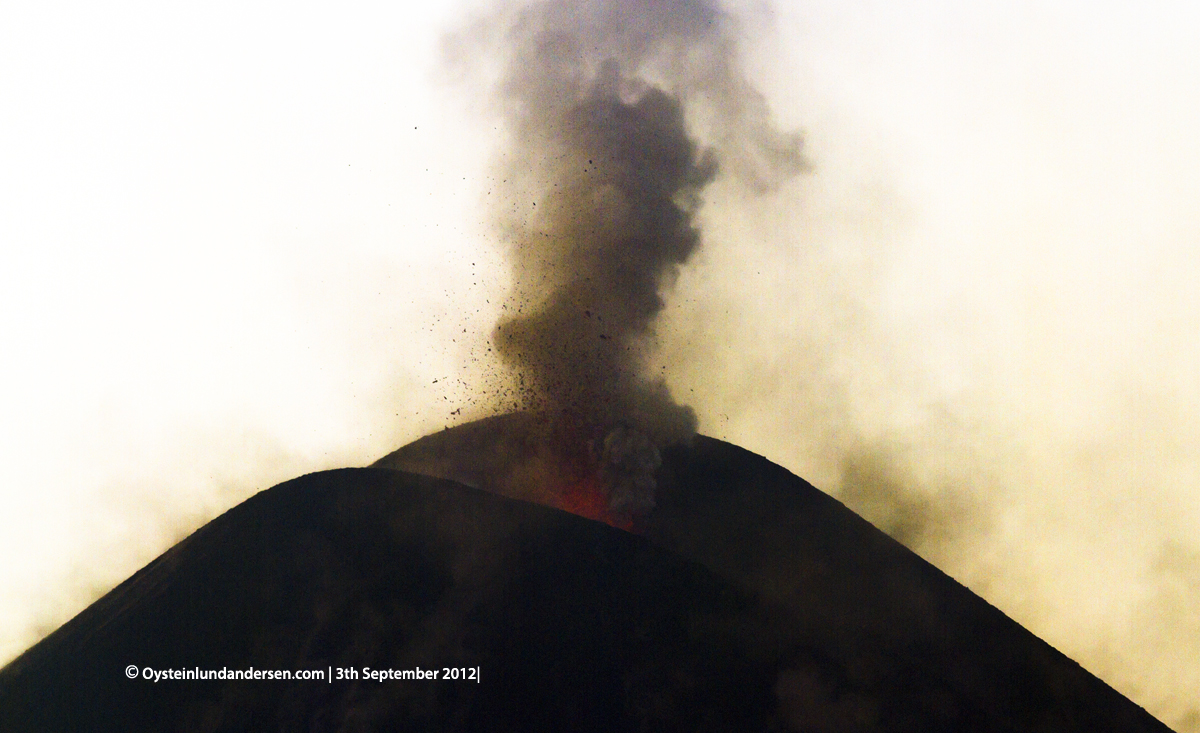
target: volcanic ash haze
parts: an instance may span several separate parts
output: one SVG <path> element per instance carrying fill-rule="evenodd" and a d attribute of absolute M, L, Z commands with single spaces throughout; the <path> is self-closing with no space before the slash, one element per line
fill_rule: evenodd
<path fill-rule="evenodd" d="M 3 239 L 14 256 L 2 267 L 7 379 L 3 380 L 4 592 L 0 596 L 0 659 L 7 660 L 207 519 L 264 487 L 316 469 L 365 464 L 419 436 L 495 410 L 546 404 L 544 390 L 483 404 L 470 358 L 487 351 L 506 285 L 482 201 L 497 202 L 511 259 L 544 238 L 556 177 L 546 110 L 566 112 L 594 94 L 606 59 L 617 63 L 617 99 L 632 106 L 656 88 L 682 108 L 698 163 L 711 151 L 719 172 L 683 210 L 703 233 L 672 290 L 669 264 L 657 294 L 668 303 L 630 343 L 625 381 L 652 395 L 658 374 L 699 418 L 699 430 L 766 456 L 841 500 L 1184 733 L 1200 733 L 1200 492 L 1199 272 L 1200 19 L 1189 5 L 793 2 L 755 3 L 739 23 L 699 3 L 513 3 L 457 36 L 452 46 L 485 83 L 460 86 L 453 104 L 433 68 L 444 29 L 465 22 L 458 4 L 272 7 L 75 8 L 30 3 L 1 22 L 4 185 Z M 533 267 L 550 252 L 531 250 L 505 315 L 536 315 L 574 270 Z M 743 190 L 767 190 L 799 166 L 795 138 L 774 132 L 746 71 L 788 129 L 802 127 L 815 174 L 794 177 L 778 195 L 751 198 Z M 644 432 L 609 431 L 631 487 L 655 458 Z M 505 116 L 506 145 L 492 134 L 494 120 L 450 108 L 478 103 L 481 88 Z M 670 483 L 663 477 L 654 496 L 663 510 Z M 535 386 L 534 368 L 509 362 Z"/>
<path fill-rule="evenodd" d="M 544 2 L 489 19 L 469 40 L 492 39 L 491 53 L 508 52 L 497 94 L 511 135 L 499 176 L 500 212 L 514 274 L 514 290 L 492 337 L 502 361 L 516 372 L 516 406 L 547 417 L 547 436 L 560 463 L 578 468 L 600 460 L 610 474 L 629 478 L 610 482 L 611 502 L 634 509 L 653 507 L 653 471 L 659 463 L 655 448 L 689 440 L 698 425 L 693 410 L 676 402 L 651 364 L 655 321 L 664 308 L 663 294 L 701 242 L 694 220 L 704 187 L 714 179 L 719 165 L 761 191 L 801 169 L 800 137 L 777 132 L 768 123 L 765 102 L 739 71 L 737 47 L 725 16 L 707 2 Z M 713 138 L 707 146 L 690 137 L 684 107 L 697 100 Z"/>

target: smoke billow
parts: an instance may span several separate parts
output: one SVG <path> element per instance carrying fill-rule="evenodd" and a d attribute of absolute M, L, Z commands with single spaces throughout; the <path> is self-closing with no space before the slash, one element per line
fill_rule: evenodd
<path fill-rule="evenodd" d="M 472 30 L 473 40 L 490 36 L 494 51 L 506 53 L 497 94 L 510 135 L 496 187 L 514 275 L 513 291 L 492 337 L 499 356 L 515 373 L 515 407 L 545 416 L 556 452 L 569 462 L 601 463 L 610 479 L 610 506 L 653 507 L 651 474 L 659 462 L 656 447 L 689 440 L 698 426 L 694 410 L 677 402 L 652 364 L 656 320 L 664 308 L 664 294 L 702 241 L 695 220 L 703 191 L 722 167 L 761 193 L 802 168 L 799 136 L 777 133 L 769 124 L 765 102 L 739 71 L 738 47 L 730 18 L 704 1 L 630 2 L 612 0 L 578 3 L 553 0 L 492 17 Z"/>
<path fill-rule="evenodd" d="M 547 289 L 546 297 L 501 320 L 493 336 L 501 357 L 529 379 L 529 394 L 537 407 L 589 426 L 606 427 L 624 419 L 660 441 L 686 439 L 697 425 L 691 409 L 675 404 L 662 382 L 644 375 L 646 340 L 664 304 L 660 292 L 699 244 L 699 233 L 691 223 L 700 190 L 715 174 L 715 162 L 687 137 L 680 103 L 656 88 L 644 91 L 631 101 L 621 99 L 622 80 L 615 61 L 607 61 L 577 102 L 564 110 L 549 109 L 545 120 L 528 120 L 538 129 L 523 137 L 529 148 L 520 155 L 544 169 L 549 188 L 530 205 L 529 228 L 518 234 L 511 254 L 522 286 Z"/>

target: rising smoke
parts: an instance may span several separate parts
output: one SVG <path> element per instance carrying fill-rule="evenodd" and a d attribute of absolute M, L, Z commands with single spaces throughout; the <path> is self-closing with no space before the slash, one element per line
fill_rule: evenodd
<path fill-rule="evenodd" d="M 656 322 L 664 307 L 664 294 L 702 242 L 695 222 L 704 190 L 722 169 L 758 192 L 766 191 L 803 168 L 800 136 L 779 133 L 770 124 L 764 100 L 742 74 L 730 17 L 701 0 L 666 2 L 603 0 L 581 3 L 552 0 L 493 16 L 475 27 L 471 41 L 489 37 L 503 67 L 496 94 L 510 135 L 496 189 L 514 275 L 513 292 L 492 337 L 500 357 L 515 372 L 515 407 L 547 416 L 551 442 L 568 462 L 601 462 L 614 477 L 613 506 L 653 507 L 651 473 L 659 464 L 656 447 L 688 441 L 698 426 L 694 410 L 677 402 L 652 364 Z"/>
<path fill-rule="evenodd" d="M 502 277 L 470 236 L 476 201 L 490 190 L 512 251 L 532 235 L 553 184 L 517 124 L 542 104 L 584 100 L 605 58 L 616 60 L 626 104 L 655 87 L 681 106 L 698 158 L 711 149 L 720 170 L 690 213 L 703 236 L 654 322 L 635 365 L 645 386 L 666 367 L 672 400 L 693 406 L 702 431 L 766 455 L 870 517 L 1182 732 L 1200 733 L 1199 535 L 1198 247 L 1196 22 L 1187 3 L 1154 5 L 849 3 L 777 2 L 779 41 L 702 3 L 549 3 L 492 14 L 456 37 L 457 59 L 482 76 L 511 133 L 499 167 L 482 170 L 492 124 L 435 108 L 419 57 L 433 56 L 432 11 L 457 28 L 463 19 L 454 4 L 284 7 L 161 9 L 155 24 L 121 22 L 141 9 L 63 15 L 44 3 L 0 26 L 16 70 L 3 79 L 13 132 L 3 139 L 9 207 L 3 235 L 22 255 L 4 270 L 10 346 L 4 481 L 21 500 L 5 504 L 8 563 L 0 609 L 0 658 L 24 649 L 38 597 L 111 586 L 171 544 L 145 529 L 143 495 L 161 497 L 164 515 L 188 518 L 188 529 L 252 492 L 308 470 L 366 463 L 470 410 L 469 399 L 447 391 L 466 331 L 490 334 Z M 564 88 L 519 86 L 534 38 L 561 37 Z M 751 200 L 733 189 L 770 190 L 798 167 L 795 138 L 775 132 L 750 77 L 788 128 L 802 126 L 817 175 L 792 177 L 782 195 Z M 304 456 L 260 470 L 248 466 L 247 437 L 227 438 L 231 424 L 263 430 L 261 444 Z M 533 313 L 549 290 L 517 271 L 506 314 Z M 81 596 L 47 614 L 48 627 L 63 622 L 95 595 Z M 45 510 L 45 522 L 22 502 L 35 497 L 78 513 Z M 99 244 L 120 239 L 145 248 L 136 258 Z M 197 423 L 220 440 L 165 430 Z M 881 303 L 888 294 L 908 305 L 894 318 Z M 274 286 L 302 268 L 295 295 Z M 630 466 L 654 459 L 629 441 Z M 92 258 L 60 245 L 95 241 Z M 924 417 L 928 405 L 947 407 L 954 419 Z"/>
<path fill-rule="evenodd" d="M 660 292 L 699 244 L 699 233 L 691 223 L 699 193 L 715 173 L 715 162 L 687 138 L 680 104 L 659 90 L 634 91 L 632 101 L 622 100 L 623 79 L 614 60 L 604 62 L 588 89 L 571 89 L 568 79 L 561 79 L 563 97 L 572 101 L 564 110 L 548 104 L 522 120 L 517 134 L 524 144 L 520 158 L 530 159 L 549 186 L 530 205 L 528 226 L 516 235 L 512 255 L 525 312 L 504 318 L 493 335 L 501 357 L 528 378 L 528 395 L 535 407 L 591 427 L 606 428 L 624 419 L 660 442 L 685 440 L 696 428 L 695 414 L 674 402 L 662 381 L 645 375 L 647 339 L 664 304 Z M 552 58 L 531 60 L 558 70 Z M 537 299 L 536 289 L 545 289 L 544 299 Z"/>
<path fill-rule="evenodd" d="M 679 394 L 704 418 L 703 430 L 765 454 L 829 491 L 1182 730 L 1197 730 L 1199 717 L 1189 696 L 1198 634 L 1165 642 L 1146 629 L 1184 629 L 1173 609 L 1200 595 L 1195 573 L 1136 568 L 1154 549 L 1084 536 L 1120 504 L 1127 519 L 1155 512 L 1129 488 L 1168 471 L 1150 460 L 1133 459 L 1138 471 L 1111 466 L 1115 455 L 1159 456 L 1174 441 L 1135 429 L 1104 388 L 1120 394 L 1161 366 L 1164 378 L 1151 389 L 1192 395 L 1170 357 L 1146 369 L 1147 350 L 1123 332 L 1142 303 L 1152 303 L 1159 280 L 1121 298 L 1091 292 L 1107 275 L 1094 251 L 1070 254 L 1074 241 L 1136 241 L 1140 233 L 1106 231 L 1099 210 L 1144 209 L 1129 220 L 1143 222 L 1157 201 L 1141 201 L 1137 189 L 1090 190 L 1088 181 L 1112 181 L 1114 171 L 1092 176 L 1096 162 L 1053 158 L 1074 139 L 1039 119 L 1020 117 L 1029 79 L 976 91 L 996 67 L 1026 63 L 1017 51 L 968 74 L 972 116 L 958 125 L 921 90 L 957 80 L 936 63 L 922 68 L 923 48 L 907 48 L 894 59 L 903 69 L 923 68 L 922 81 L 884 75 L 913 97 L 876 88 L 881 118 L 914 116 L 936 140 L 908 170 L 848 170 L 869 160 L 899 161 L 898 149 L 831 119 L 817 125 L 822 168 L 785 201 L 751 203 L 725 183 L 768 191 L 802 168 L 797 139 L 774 131 L 764 102 L 744 75 L 734 20 L 705 3 L 547 2 L 489 18 L 471 31 L 503 59 L 498 96 L 512 135 L 499 179 L 516 284 L 509 315 L 496 331 L 509 364 L 526 377 L 523 406 L 570 406 L 585 391 L 573 377 L 548 389 L 598 333 L 557 329 L 581 303 L 570 285 L 577 268 L 563 232 L 604 222 L 599 205 L 563 212 L 552 202 L 587 201 L 589 157 L 562 145 L 567 112 L 606 94 L 622 107 L 635 107 L 655 89 L 680 107 L 697 167 L 711 150 L 721 175 L 683 188 L 705 200 L 678 203 L 680 212 L 713 243 L 655 272 L 653 314 L 631 329 L 613 387 L 626 405 L 596 420 L 632 414 L 637 395 L 657 397 L 638 427 L 675 440 L 693 413 L 677 404 Z M 1021 146 L 1001 140 L 1014 129 L 1030 136 L 1030 150 L 1054 151 L 1046 171 L 1033 152 L 1015 154 L 1012 172 L 997 162 Z M 932 176 L 932 190 L 953 190 L 939 211 L 910 177 L 914 171 Z M 1143 360 L 1113 380 L 1097 374 L 1121 351 Z M 1194 434 L 1194 425 L 1161 414 L 1149 422 L 1169 434 Z M 662 309 L 661 298 L 677 272 L 686 307 Z M 667 363 L 675 398 L 658 379 L 650 354 L 664 333 L 659 363 Z M 1154 317 L 1142 320 L 1172 345 L 1184 342 Z M 1193 452 L 1177 451 L 1177 475 L 1192 475 Z M 857 17 L 848 26 L 853 45 L 870 45 Z M 968 231 L 939 231 L 934 221 L 972 221 Z M 1074 202 L 1067 213 L 1043 213 L 1047 200 Z M 520 332 L 513 342 L 549 346 L 546 350 L 504 347 L 504 337 Z M 1091 346 L 1086 327 L 1100 320 L 1105 337 Z M 1187 314 L 1186 300 L 1176 294 L 1163 310 Z M 1086 130 L 1092 121 L 1067 105 L 1067 117 Z M 1089 147 L 1093 152 L 1125 149 L 1123 140 Z M 982 128 L 974 115 L 992 107 L 994 119 Z M 1080 454 L 1079 445 L 1090 439 L 1103 447 Z M 1062 530 L 1065 515 L 1085 529 Z M 1096 565 L 1104 565 L 1104 582 L 1091 579 Z M 1191 273 L 1192 259 L 1169 255 Z M 908 301 L 899 309 L 884 303 L 887 297 Z M 939 170 L 937 155 L 957 159 Z M 1156 589 L 1136 602 L 1142 586 Z"/>

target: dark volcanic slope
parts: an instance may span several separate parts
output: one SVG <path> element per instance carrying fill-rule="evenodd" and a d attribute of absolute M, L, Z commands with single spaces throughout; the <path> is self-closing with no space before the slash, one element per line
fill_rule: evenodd
<path fill-rule="evenodd" d="M 568 514 L 441 480 L 385 469 L 350 469 L 306 476 L 261 493 L 197 531 L 0 672 L 0 731 L 116 730 L 422 730 L 1167 731 L 1165 727 L 982 601 L 819 491 L 762 458 L 718 441 L 699 439 L 693 448 L 668 451 L 660 478 L 659 503 L 638 536 Z M 481 668 L 483 681 L 149 681 L 124 677 L 128 665 L 161 669 Z M 495 440 L 515 441 L 519 417 L 433 435 L 380 463 L 424 459 L 426 471 L 461 451 L 465 471 L 490 463 L 495 476 L 511 476 Z M 473 480 L 488 486 L 486 470 Z"/>
<path fill-rule="evenodd" d="M 640 538 L 582 518 L 442 481 L 385 470 L 349 469 L 306 476 L 263 492 L 208 524 L 0 671 L 0 731 L 51 731 L 666 730 L 764 730 L 772 726 L 775 661 L 760 641 L 774 619 L 753 601 L 696 564 L 673 557 Z M 153 681 L 125 678 L 129 664 L 158 669 L 279 669 L 480 667 L 482 681 Z"/>
<path fill-rule="evenodd" d="M 775 687 L 783 715 L 798 730 L 926 730 L 1167 731 L 1164 725 L 982 599 L 802 479 L 752 453 L 720 441 L 698 436 L 692 447 L 666 450 L 656 508 L 638 530 L 653 544 L 702 565 L 764 602 L 787 609 L 786 643 L 808 650 L 788 660 Z M 537 433 L 531 417 L 517 414 L 487 419 L 425 437 L 380 460 L 375 464 L 455 478 L 505 494 L 534 499 L 547 490 L 529 485 L 545 472 L 521 467 L 540 463 L 540 448 L 524 436 Z"/>

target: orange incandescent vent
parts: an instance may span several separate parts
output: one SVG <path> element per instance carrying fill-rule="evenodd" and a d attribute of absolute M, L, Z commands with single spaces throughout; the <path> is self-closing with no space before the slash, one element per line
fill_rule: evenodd
<path fill-rule="evenodd" d="M 609 508 L 609 499 L 601 476 L 596 472 L 576 482 L 567 485 L 557 496 L 557 508 L 587 518 L 603 522 L 626 531 L 633 531 L 633 519 L 628 513 L 614 512 Z"/>

